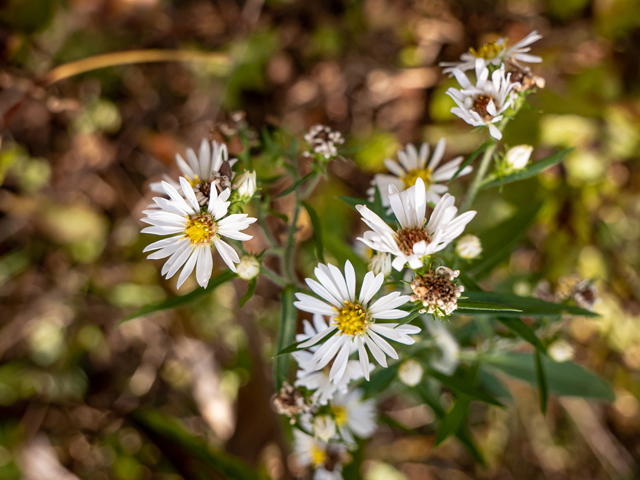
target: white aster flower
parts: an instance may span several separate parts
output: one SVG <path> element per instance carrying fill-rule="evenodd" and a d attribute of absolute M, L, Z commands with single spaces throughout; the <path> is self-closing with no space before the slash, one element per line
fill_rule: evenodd
<path fill-rule="evenodd" d="M 245 214 L 237 214 L 227 215 L 229 203 L 230 190 L 226 189 L 218 195 L 217 190 L 213 187 L 210 192 L 210 198 L 206 209 L 201 207 L 191 186 L 185 178 L 179 177 L 180 185 L 185 198 L 172 186 L 166 182 L 162 182 L 163 190 L 171 199 L 159 197 L 153 199 L 158 208 L 143 211 L 147 216 L 141 220 L 151 226 L 143 229 L 142 233 L 171 236 L 148 245 L 143 252 L 157 250 L 147 257 L 153 259 L 169 258 L 160 272 L 169 279 L 184 265 L 177 284 L 179 288 L 195 268 L 197 281 L 202 287 L 206 287 L 211 276 L 213 267 L 212 251 L 213 247 L 219 252 L 223 260 L 232 271 L 237 272 L 234 264 L 240 261 L 235 249 L 220 238 L 222 237 L 242 241 L 250 240 L 252 236 L 240 232 L 257 220 Z"/>
<path fill-rule="evenodd" d="M 401 381 L 408 386 L 413 387 L 419 384 L 422 379 L 424 371 L 423 368 L 419 362 L 413 359 L 408 359 L 401 364 L 398 371 L 398 376 Z"/>
<path fill-rule="evenodd" d="M 351 263 L 346 261 L 344 275 L 336 266 L 319 264 L 314 273 L 318 281 L 306 278 L 307 285 L 323 300 L 303 293 L 296 293 L 297 300 L 294 304 L 299 310 L 324 315 L 330 318 L 330 327 L 318 333 L 311 339 L 299 345 L 302 349 L 310 347 L 325 339 L 310 359 L 319 371 L 333 361 L 329 376 L 332 382 L 339 382 L 344 375 L 349 364 L 348 360 L 352 347 L 356 346 L 362 372 L 367 380 L 369 379 L 369 360 L 365 345 L 379 364 L 386 368 L 386 355 L 397 360 L 398 356 L 394 349 L 383 337 L 408 345 L 416 343 L 409 335 L 418 333 L 420 329 L 412 325 L 404 325 L 400 326 L 396 323 L 378 323 L 377 320 L 387 320 L 404 318 L 410 313 L 397 309 L 408 301 L 409 297 L 396 292 L 387 295 L 368 305 L 384 283 L 384 275 L 368 272 L 365 276 L 358 297 L 356 293 L 356 279 L 355 270 Z"/>
<path fill-rule="evenodd" d="M 482 251 L 482 247 L 480 239 L 476 236 L 471 234 L 468 234 L 461 237 L 456 244 L 455 251 L 458 256 L 466 260 L 470 260 L 478 258 Z"/>
<path fill-rule="evenodd" d="M 236 181 L 232 187 L 237 191 L 238 196 L 242 201 L 247 202 L 251 199 L 257 190 L 257 186 L 256 171 L 252 171 L 250 172 L 245 170 L 245 172 L 237 177 Z"/>
<path fill-rule="evenodd" d="M 238 275 L 241 279 L 246 280 L 250 280 L 258 276 L 260 272 L 260 261 L 254 256 L 250 255 L 246 255 L 241 257 L 237 266 Z"/>
<path fill-rule="evenodd" d="M 360 389 L 355 389 L 347 393 L 338 393 L 331 402 L 331 410 L 334 416 L 338 431 L 343 440 L 350 444 L 355 443 L 354 435 L 360 438 L 368 438 L 372 436 L 377 427 L 377 419 L 376 404 L 374 399 L 362 400 L 364 392 Z"/>
<path fill-rule="evenodd" d="M 349 456 L 344 445 L 336 443 L 327 443 L 306 434 L 298 429 L 294 429 L 294 453 L 301 466 L 310 468 L 314 471 L 313 480 L 342 480 L 342 464 L 349 460 Z"/>
<path fill-rule="evenodd" d="M 190 148 L 186 151 L 187 161 L 178 153 L 175 157 L 176 162 L 183 176 L 187 179 L 193 190 L 200 205 L 205 206 L 209 198 L 209 191 L 213 184 L 219 193 L 230 186 L 235 175 L 230 168 L 236 163 L 237 159 L 228 160 L 227 145 L 215 141 L 209 142 L 204 138 L 201 143 L 198 155 Z M 155 192 L 165 194 L 162 182 L 155 182 L 150 184 L 150 189 Z M 182 186 L 165 175 L 165 181 L 179 191 Z"/>
<path fill-rule="evenodd" d="M 332 382 L 329 377 L 329 367 L 319 370 L 316 363 L 310 361 L 319 346 L 311 346 L 308 351 L 297 351 L 292 354 L 299 367 L 296 373 L 297 378 L 295 385 L 307 388 L 313 392 L 311 399 L 314 404 L 325 405 L 331 400 L 336 392 L 346 393 L 351 382 L 363 378 L 364 374 L 358 360 L 349 360 L 344 374 L 340 380 Z M 323 316 L 319 314 L 313 314 L 313 325 L 307 320 L 303 320 L 303 333 L 296 335 L 296 342 L 303 342 L 314 337 L 319 333 L 328 331 L 329 326 Z M 374 369 L 374 364 L 369 364 L 369 373 Z M 354 344 L 350 353 L 354 353 L 357 348 Z"/>
<path fill-rule="evenodd" d="M 312 426 L 313 432 L 315 437 L 325 442 L 327 442 L 335 436 L 337 432 L 336 427 L 336 423 L 332 417 L 328 415 L 318 415 L 314 417 Z"/>
<path fill-rule="evenodd" d="M 492 65 L 498 67 L 507 59 L 528 63 L 540 63 L 543 58 L 527 53 L 531 50 L 530 45 L 543 37 L 534 31 L 508 49 L 507 47 L 507 39 L 503 37 L 499 38 L 496 42 L 486 44 L 477 50 L 473 48 L 461 55 L 459 62 L 441 62 L 440 66 L 445 67 L 442 73 L 450 73 L 457 69 L 463 71 L 474 69 L 477 61 L 481 60 L 483 68 Z"/>
<path fill-rule="evenodd" d="M 427 189 L 427 202 L 435 204 L 440 200 L 442 194 L 447 193 L 448 187 L 440 182 L 450 181 L 463 161 L 463 157 L 459 156 L 443 165 L 439 166 L 446 148 L 446 140 L 443 138 L 438 141 L 428 164 L 427 163 L 430 151 L 428 143 L 423 143 L 418 151 L 414 145 L 408 144 L 405 150 L 398 151 L 398 162 L 388 159 L 384 160 L 385 165 L 392 174 L 376 174 L 372 181 L 372 187 L 368 189 L 369 202 L 373 202 L 375 198 L 375 192 L 376 186 L 380 193 L 383 206 L 389 207 L 389 185 L 394 185 L 398 191 L 402 191 L 414 185 L 418 178 L 422 179 Z M 467 166 L 460 172 L 459 176 L 468 175 L 472 170 L 472 166 Z"/>
<path fill-rule="evenodd" d="M 454 205 L 456 198 L 446 193 L 437 204 L 426 226 L 426 188 L 420 177 L 414 186 L 402 192 L 398 192 L 394 185 L 389 186 L 391 208 L 400 225 L 400 229 L 396 231 L 386 224 L 383 220 L 364 205 L 355 206 L 362 216 L 362 220 L 372 229 L 358 239 L 374 250 L 396 256 L 391 266 L 399 271 L 408 263 L 411 269 L 417 269 L 423 266 L 423 258 L 442 250 L 463 232 L 465 227 L 475 217 L 476 211 L 466 212 L 456 218 L 457 209 Z"/>
<path fill-rule="evenodd" d="M 391 264 L 392 260 L 390 255 L 386 253 L 377 253 L 372 256 L 368 263 L 368 269 L 376 275 L 382 273 L 385 277 L 389 275 L 393 269 Z"/>
<path fill-rule="evenodd" d="M 525 168 L 528 163 L 530 158 L 533 151 L 533 146 L 527 145 L 519 145 L 509 149 L 505 156 L 505 160 L 507 164 L 511 169 L 515 170 L 519 170 Z"/>
<path fill-rule="evenodd" d="M 476 85 L 472 85 L 463 70 L 452 70 L 462 89 L 449 88 L 446 92 L 458 106 L 451 109 L 451 112 L 472 126 L 488 126 L 491 136 L 499 140 L 502 138 L 502 134 L 495 124 L 502 120 L 503 114 L 513 103 L 512 89 L 518 84 L 510 82 L 510 74 L 505 73 L 504 67 L 495 70 L 489 79 L 489 70 L 483 66 L 482 60 L 476 61 Z"/>

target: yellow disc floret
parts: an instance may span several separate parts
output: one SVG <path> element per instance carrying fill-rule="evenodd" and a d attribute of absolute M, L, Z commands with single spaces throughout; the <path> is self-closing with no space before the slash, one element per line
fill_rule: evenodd
<path fill-rule="evenodd" d="M 212 218 L 206 215 L 199 215 L 189 219 L 187 225 L 185 232 L 192 244 L 206 244 L 211 241 L 216 232 L 216 227 Z"/>
<path fill-rule="evenodd" d="M 358 304 L 353 303 L 346 301 L 342 309 L 339 310 L 339 314 L 335 318 L 333 325 L 336 325 L 342 334 L 353 336 L 363 334 L 367 328 L 369 323 L 367 313 L 363 306 Z"/>
<path fill-rule="evenodd" d="M 324 465 L 327 459 L 327 454 L 325 450 L 321 448 L 314 444 L 311 448 L 311 460 L 315 468 Z"/>
<path fill-rule="evenodd" d="M 482 58 L 486 60 L 491 60 L 496 58 L 503 52 L 505 47 L 506 39 L 503 43 L 494 42 L 488 43 L 484 45 L 477 50 L 470 48 L 469 51 L 470 54 L 477 58 Z"/>
<path fill-rule="evenodd" d="M 418 178 L 421 178 L 424 182 L 427 188 L 432 182 L 432 177 L 433 169 L 429 168 L 424 168 L 422 169 L 414 169 L 409 171 L 403 179 L 405 186 L 405 188 L 409 188 L 415 184 Z"/>
<path fill-rule="evenodd" d="M 339 427 L 343 426 L 347 423 L 348 417 L 347 411 L 344 407 L 340 406 L 331 406 L 331 410 L 334 415 L 336 425 Z"/>

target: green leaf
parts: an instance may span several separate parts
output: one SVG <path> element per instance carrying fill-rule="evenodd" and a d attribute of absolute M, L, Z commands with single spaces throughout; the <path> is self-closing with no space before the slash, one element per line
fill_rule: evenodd
<path fill-rule="evenodd" d="M 501 323 L 512 332 L 535 347 L 537 351 L 546 352 L 546 348 L 537 336 L 532 328 L 527 325 L 520 318 L 505 318 L 497 317 L 496 320 Z"/>
<path fill-rule="evenodd" d="M 470 404 L 470 399 L 463 397 L 459 397 L 454 406 L 444 417 L 440 423 L 436 435 L 435 445 L 438 446 L 447 438 L 451 435 L 457 432 L 464 423 L 464 421 L 467 415 Z"/>
<path fill-rule="evenodd" d="M 401 362 L 396 362 L 396 363 L 385 368 L 376 368 L 370 376 L 370 380 L 366 382 L 366 380 L 361 383 L 360 388 L 364 390 L 365 395 L 378 395 L 388 389 L 389 387 L 397 377 L 397 373 Z"/>
<path fill-rule="evenodd" d="M 517 214 L 508 220 L 478 235 L 482 244 L 483 252 L 481 258 L 471 263 L 466 269 L 466 274 L 473 276 L 475 278 L 481 278 L 489 273 L 493 268 L 510 255 L 528 229 L 533 223 L 541 206 L 539 202 L 518 210 Z"/>
<path fill-rule="evenodd" d="M 566 155 L 574 149 L 572 148 L 568 148 L 536 162 L 528 164 L 525 168 L 504 176 L 489 176 L 481 185 L 480 189 L 485 189 L 503 185 L 514 182 L 526 179 L 537 175 L 546 169 L 561 162 Z"/>
<path fill-rule="evenodd" d="M 534 356 L 535 358 L 535 370 L 539 393 L 540 405 L 543 415 L 547 414 L 546 413 L 548 401 L 548 387 L 544 367 L 542 363 L 542 356 L 539 350 L 535 350 Z"/>
<path fill-rule="evenodd" d="M 541 363 L 546 374 L 547 385 L 550 392 L 560 396 L 574 396 L 600 399 L 610 401 L 615 400 L 615 396 L 608 384 L 600 378 L 577 364 L 570 362 L 556 362 L 545 356 L 541 356 Z M 499 370 L 511 376 L 524 381 L 534 386 L 538 385 L 533 355 L 529 353 L 509 353 L 507 354 L 496 354 L 483 356 L 483 366 Z"/>
<path fill-rule="evenodd" d="M 522 310 L 520 312 L 500 311 L 500 317 L 518 317 L 522 316 L 541 317 L 566 314 L 593 317 L 600 316 L 591 311 L 575 306 L 568 305 L 549 302 L 539 299 L 528 297 L 524 297 L 506 293 L 469 291 L 465 293 L 469 300 L 494 303 Z"/>
<path fill-rule="evenodd" d="M 409 323 L 419 316 L 420 314 L 421 316 L 420 309 L 423 307 L 421 306 L 419 307 L 418 307 L 414 310 L 406 317 L 401 320 L 394 328 L 397 328 L 403 325 L 405 325 Z"/>
<path fill-rule="evenodd" d="M 138 409 L 128 414 L 128 419 L 155 444 L 165 457 L 185 480 L 205 480 L 221 478 L 233 480 L 257 480 L 262 477 L 239 459 L 221 450 L 212 448 L 200 438 L 189 433 L 177 419 L 167 416 L 157 411 L 148 409 Z"/>
<path fill-rule="evenodd" d="M 149 305 L 143 307 L 126 317 L 120 322 L 121 324 L 127 321 L 140 317 L 152 314 L 157 312 L 186 306 L 207 296 L 216 288 L 221 285 L 236 278 L 236 274 L 229 270 L 225 270 L 224 272 L 210 279 L 208 286 L 205 288 L 199 288 L 185 295 L 170 298 L 166 300 Z"/>
<path fill-rule="evenodd" d="M 491 140 L 487 140 L 479 147 L 463 162 L 455 173 L 453 177 L 447 182 L 450 183 L 456 179 L 463 169 L 472 163 L 480 154 L 483 150 L 489 146 L 492 142 Z"/>
<path fill-rule="evenodd" d="M 440 402 L 439 398 L 431 393 L 425 384 L 423 383 L 416 386 L 415 390 L 418 394 L 421 400 L 431 408 L 438 419 L 442 419 L 445 417 L 446 413 Z M 485 459 L 475 443 L 467 427 L 461 427 L 455 434 L 458 439 L 465 447 L 476 461 L 482 465 L 486 465 Z"/>
<path fill-rule="evenodd" d="M 325 263 L 324 256 L 323 235 L 321 222 L 319 217 L 317 213 L 313 207 L 307 202 L 303 201 L 302 204 L 308 212 L 313 228 L 314 232 L 313 233 L 315 241 L 318 260 L 322 263 Z"/>
<path fill-rule="evenodd" d="M 291 186 L 275 197 L 277 199 L 288 195 L 292 193 L 303 184 L 317 174 L 314 170 L 310 172 L 298 180 Z"/>
<path fill-rule="evenodd" d="M 437 371 L 431 370 L 429 375 L 451 389 L 459 393 L 467 395 L 473 399 L 497 406 L 504 407 L 503 404 L 491 395 L 477 388 L 472 383 L 458 375 L 450 376 L 445 375 Z"/>
<path fill-rule="evenodd" d="M 246 293 L 245 294 L 241 299 L 239 303 L 239 307 L 241 308 L 245 305 L 247 301 L 251 299 L 254 294 L 257 282 L 257 277 L 255 277 L 249 281 Z"/>
<path fill-rule="evenodd" d="M 480 314 L 486 314 L 487 311 L 500 311 L 521 312 L 521 310 L 511 307 L 489 302 L 468 300 L 469 299 L 460 299 L 458 302 L 458 309 L 462 311 L 465 315 Z"/>
<path fill-rule="evenodd" d="M 294 340 L 297 327 L 297 309 L 293 306 L 295 289 L 294 285 L 289 285 L 282 291 L 282 313 L 277 346 L 278 351 L 282 350 Z M 282 355 L 278 354 L 274 360 L 273 364 L 276 393 L 280 390 L 282 383 L 282 379 L 288 378 L 288 373 L 290 357 L 287 355 Z"/>

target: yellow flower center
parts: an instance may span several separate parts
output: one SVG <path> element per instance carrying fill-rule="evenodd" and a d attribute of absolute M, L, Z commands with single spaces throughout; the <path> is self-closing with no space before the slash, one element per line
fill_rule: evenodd
<path fill-rule="evenodd" d="M 200 182 L 200 180 L 198 176 L 199 175 L 195 175 L 193 179 L 189 180 L 189 183 L 192 187 L 196 187 Z"/>
<path fill-rule="evenodd" d="M 344 426 L 347 422 L 348 418 L 347 412 L 345 408 L 341 406 L 333 406 L 331 407 L 332 413 L 333 413 L 335 418 L 335 422 L 338 427 Z"/>
<path fill-rule="evenodd" d="M 216 232 L 216 226 L 211 217 L 204 215 L 189 218 L 185 232 L 192 244 L 206 244 L 211 241 Z"/>
<path fill-rule="evenodd" d="M 345 302 L 345 306 L 339 310 L 339 314 L 335 319 L 333 325 L 336 325 L 342 334 L 353 336 L 363 334 L 368 326 L 368 316 L 363 306 L 349 302 Z"/>
<path fill-rule="evenodd" d="M 423 169 L 414 169 L 409 171 L 403 180 L 406 188 L 407 189 L 414 185 L 419 177 L 424 181 L 424 182 L 427 189 L 432 182 L 432 177 L 433 169 L 429 168 L 425 168 Z"/>
<path fill-rule="evenodd" d="M 470 48 L 469 51 L 470 54 L 477 58 L 482 58 L 486 60 L 491 60 L 499 56 L 503 51 L 505 47 L 504 46 L 506 43 L 506 39 L 501 45 L 495 42 L 488 43 L 484 45 L 477 50 Z"/>
<path fill-rule="evenodd" d="M 317 467 L 324 465 L 327 458 L 327 454 L 325 450 L 321 448 L 314 444 L 311 449 L 311 460 L 315 468 L 319 468 Z"/>

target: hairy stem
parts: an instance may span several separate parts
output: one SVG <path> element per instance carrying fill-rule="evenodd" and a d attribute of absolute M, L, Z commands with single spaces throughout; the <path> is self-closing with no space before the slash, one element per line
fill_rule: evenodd
<path fill-rule="evenodd" d="M 475 176 L 470 186 L 466 197 L 461 209 L 462 212 L 469 210 L 476 196 L 485 177 L 497 146 L 497 143 L 494 142 L 486 149 Z"/>

